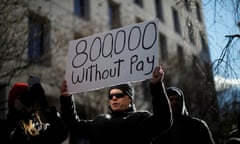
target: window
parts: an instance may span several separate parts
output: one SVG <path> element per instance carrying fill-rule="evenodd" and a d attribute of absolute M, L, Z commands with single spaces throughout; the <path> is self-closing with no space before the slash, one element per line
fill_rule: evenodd
<path fill-rule="evenodd" d="M 175 32 L 176 32 L 181 35 L 181 31 L 179 19 L 178 13 L 173 7 L 172 9 L 173 14 L 174 28 Z"/>
<path fill-rule="evenodd" d="M 140 7 L 143 8 L 143 1 L 141 0 L 134 0 L 134 3 Z"/>
<path fill-rule="evenodd" d="M 31 62 L 45 65 L 49 66 L 50 62 L 50 23 L 48 19 L 40 16 L 31 12 L 29 19 L 29 26 L 28 45 L 28 58 L 29 62 Z"/>
<path fill-rule="evenodd" d="M 181 65 L 183 65 L 185 63 L 184 54 L 182 46 L 178 45 L 177 46 L 178 59 L 178 63 Z"/>
<path fill-rule="evenodd" d="M 205 38 L 202 32 L 198 33 L 200 34 L 200 38 L 201 46 L 202 49 L 201 50 L 200 56 L 201 58 L 204 62 L 208 62 L 209 64 L 210 60 L 210 59 L 208 47 L 207 43 L 205 39 L 206 37 Z"/>
<path fill-rule="evenodd" d="M 141 18 L 137 17 L 136 18 L 135 22 L 138 23 L 144 22 L 143 21 Z"/>
<path fill-rule="evenodd" d="M 155 9 L 156 7 L 156 11 L 157 19 L 158 17 L 160 21 L 164 22 L 163 12 L 162 7 L 162 1 L 160 0 L 155 0 L 155 7 L 156 5 Z"/>
<path fill-rule="evenodd" d="M 201 11 L 200 7 L 198 3 L 196 3 L 196 11 L 197 19 L 201 22 L 202 22 Z"/>
<path fill-rule="evenodd" d="M 113 2 L 109 1 L 109 23 L 110 29 L 112 29 L 120 27 L 120 15 L 119 4 L 117 4 Z"/>
<path fill-rule="evenodd" d="M 202 33 L 200 31 L 201 44 L 202 48 L 204 51 L 208 51 L 208 46 L 206 42 Z"/>
<path fill-rule="evenodd" d="M 188 20 L 187 22 L 188 32 L 189 38 L 191 43 L 194 44 L 195 44 L 194 35 L 194 31 L 193 27 L 192 22 Z"/>
<path fill-rule="evenodd" d="M 74 0 L 74 15 L 82 18 L 86 20 L 89 20 L 89 1 L 87 0 Z"/>
<path fill-rule="evenodd" d="M 186 9 L 188 10 L 186 11 L 191 11 L 191 7 L 190 6 L 191 1 L 188 0 L 184 0 L 184 4 Z"/>
<path fill-rule="evenodd" d="M 74 39 L 79 39 L 84 37 L 81 33 L 77 32 L 75 32 L 74 35 Z"/>
<path fill-rule="evenodd" d="M 160 45 L 161 57 L 162 60 L 167 60 L 168 58 L 167 43 L 165 35 L 160 33 L 159 36 Z"/>

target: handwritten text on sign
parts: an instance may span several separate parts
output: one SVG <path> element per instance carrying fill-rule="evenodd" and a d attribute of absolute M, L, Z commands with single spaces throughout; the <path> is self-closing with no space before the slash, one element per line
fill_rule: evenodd
<path fill-rule="evenodd" d="M 158 63 L 158 51 L 159 47 L 158 34 L 158 20 L 154 20 L 152 21 L 147 21 L 137 24 L 124 27 L 107 32 L 101 33 L 91 36 L 76 40 L 70 41 L 66 71 L 65 78 L 67 81 L 68 89 L 70 93 L 76 93 L 84 91 L 87 91 L 104 87 L 121 83 L 144 80 L 150 78 L 154 68 Z"/>

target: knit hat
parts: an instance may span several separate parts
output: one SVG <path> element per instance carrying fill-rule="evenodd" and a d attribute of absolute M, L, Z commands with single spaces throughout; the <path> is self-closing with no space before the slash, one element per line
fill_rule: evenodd
<path fill-rule="evenodd" d="M 27 83 L 16 82 L 18 83 L 15 83 L 13 87 L 11 89 L 9 93 L 8 101 L 8 105 L 9 109 L 11 107 L 13 107 L 13 103 L 16 98 L 24 93 L 28 92 L 29 86 Z"/>
<path fill-rule="evenodd" d="M 134 86 L 133 88 L 132 84 L 128 83 L 124 84 L 117 85 L 110 87 L 109 92 L 109 94 L 111 90 L 114 89 L 119 89 L 124 93 L 128 95 L 133 101 L 134 99 Z"/>

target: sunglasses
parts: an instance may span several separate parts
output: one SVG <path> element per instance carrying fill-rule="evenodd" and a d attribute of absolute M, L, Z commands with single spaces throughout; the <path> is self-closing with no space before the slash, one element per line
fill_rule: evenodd
<path fill-rule="evenodd" d="M 127 94 L 121 93 L 117 93 L 115 94 L 111 94 L 109 95 L 109 99 L 112 99 L 114 95 L 116 98 L 121 98 L 125 96 Z"/>

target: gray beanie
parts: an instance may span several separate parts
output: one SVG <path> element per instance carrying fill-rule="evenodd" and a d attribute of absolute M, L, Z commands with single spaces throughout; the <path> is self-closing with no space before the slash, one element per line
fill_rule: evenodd
<path fill-rule="evenodd" d="M 120 89 L 123 93 L 128 95 L 133 101 L 134 99 L 134 86 L 133 88 L 132 84 L 128 83 L 124 84 L 121 84 L 110 87 L 108 92 L 109 94 L 111 90 L 114 89 Z"/>

